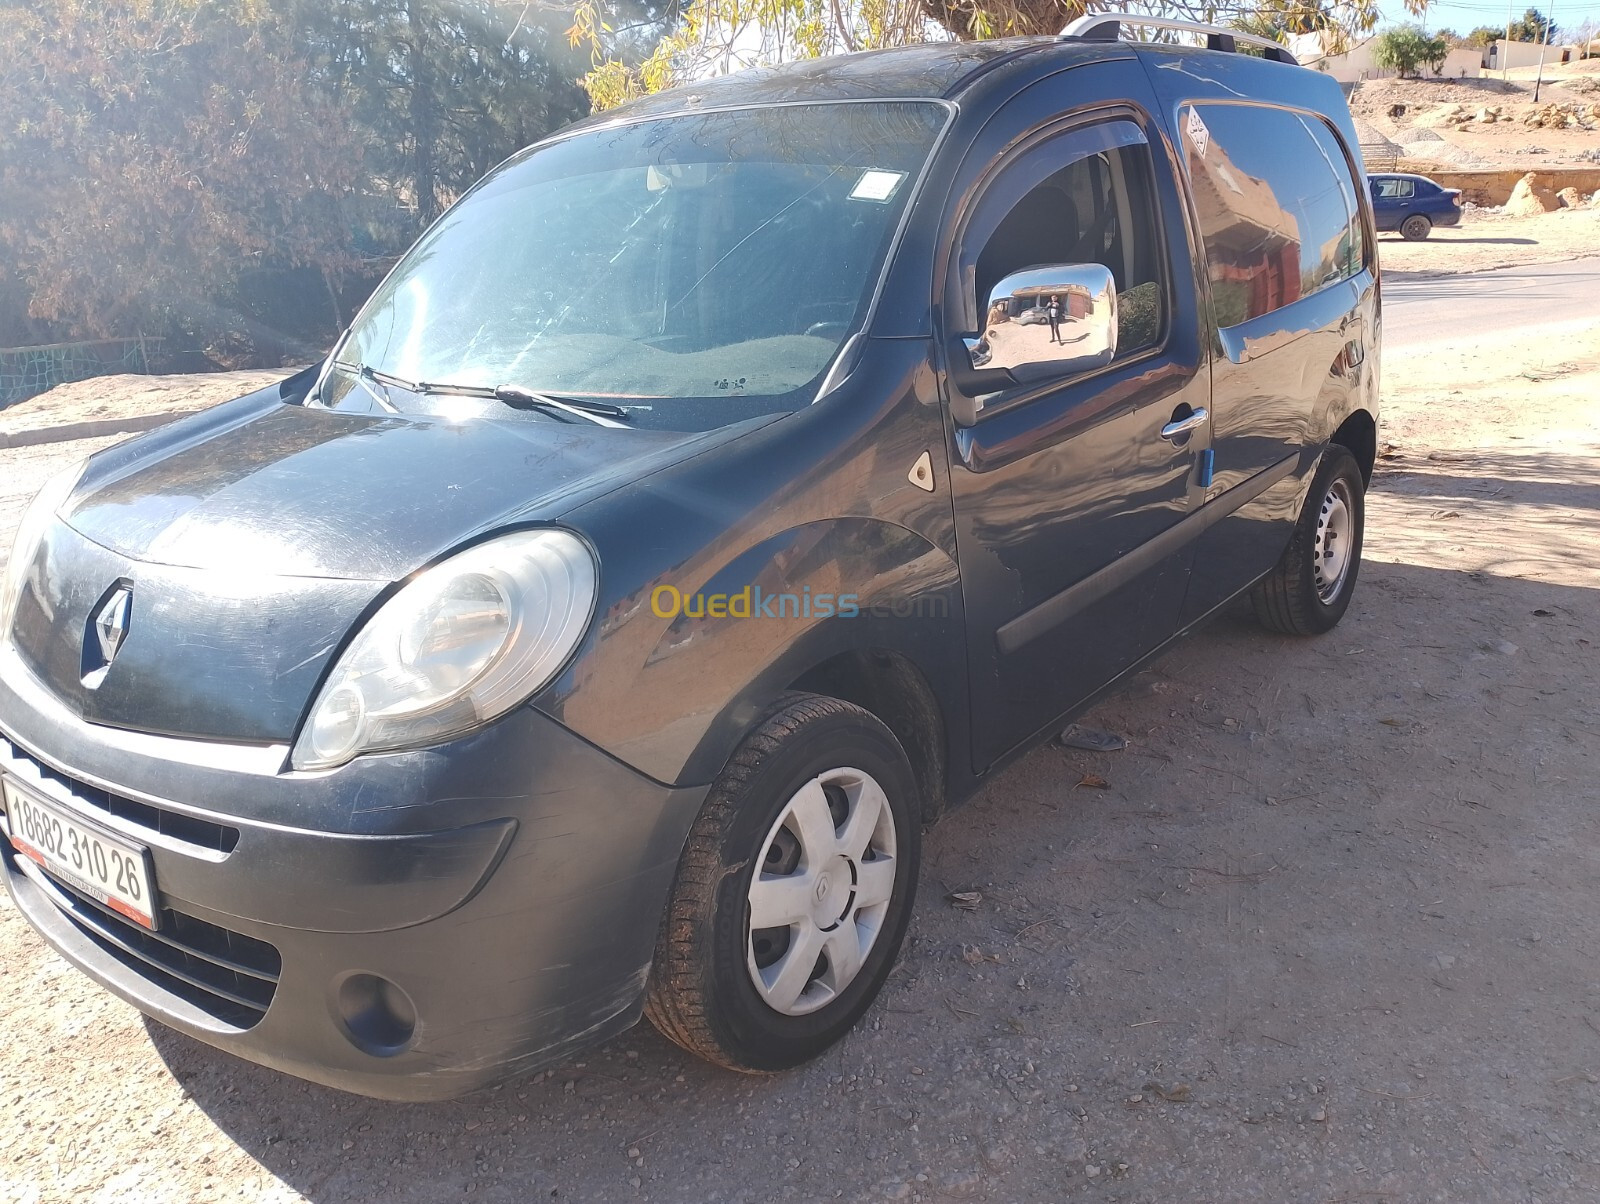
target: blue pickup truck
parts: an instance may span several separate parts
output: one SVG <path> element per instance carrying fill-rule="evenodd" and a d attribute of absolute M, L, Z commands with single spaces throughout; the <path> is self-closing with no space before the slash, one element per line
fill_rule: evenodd
<path fill-rule="evenodd" d="M 1406 240 L 1415 241 L 1426 239 L 1434 226 L 1456 226 L 1461 222 L 1460 191 L 1446 188 L 1421 175 L 1398 173 L 1372 174 L 1369 179 L 1376 224 L 1379 231 L 1399 231 Z"/>

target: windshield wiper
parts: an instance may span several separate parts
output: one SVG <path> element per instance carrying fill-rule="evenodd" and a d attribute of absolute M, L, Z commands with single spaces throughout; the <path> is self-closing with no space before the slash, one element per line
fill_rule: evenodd
<path fill-rule="evenodd" d="M 357 365 L 336 361 L 334 366 L 353 374 L 367 387 L 372 396 L 391 412 L 397 412 L 394 406 L 367 383 L 373 381 L 386 386 L 395 386 L 420 395 L 447 395 L 475 397 L 498 400 L 517 409 L 541 408 L 580 418 L 608 427 L 627 427 L 626 410 L 609 404 L 555 396 L 509 384 L 492 387 L 462 384 L 450 384 L 410 380 L 363 365 Z"/>
<path fill-rule="evenodd" d="M 627 427 L 626 411 L 617 406 L 572 398 L 563 398 L 507 384 L 488 391 L 489 395 L 517 409 L 545 408 L 579 416 L 604 426 Z"/>
<path fill-rule="evenodd" d="M 374 386 L 373 381 L 386 386 L 393 384 L 402 387 L 410 387 L 408 382 L 378 371 L 364 364 L 354 364 L 335 360 L 333 366 L 354 376 L 357 381 L 378 404 L 381 408 L 390 413 L 399 413 L 398 408 L 389 399 L 385 393 L 381 393 Z"/>

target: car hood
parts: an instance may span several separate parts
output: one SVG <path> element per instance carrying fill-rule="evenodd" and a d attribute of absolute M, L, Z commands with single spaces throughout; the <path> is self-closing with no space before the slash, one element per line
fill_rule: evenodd
<path fill-rule="evenodd" d="M 27 667 L 87 721 L 152 733 L 242 743 L 288 742 L 338 648 L 395 582 L 476 535 L 513 523 L 551 521 L 577 505 L 729 438 L 750 425 L 691 435 L 526 420 L 449 422 L 403 416 L 350 414 L 285 404 L 271 391 L 213 409 L 96 456 L 32 557 L 10 639 Z M 123 632 L 108 662 L 98 623 L 112 604 L 121 608 Z"/>
<path fill-rule="evenodd" d="M 421 417 L 348 413 L 290 404 L 275 404 L 138 441 L 93 464 L 61 514 L 77 532 L 105 548 L 141 563 L 287 576 L 393 581 L 481 531 L 512 521 L 551 519 L 585 499 L 685 455 L 709 436 L 612 428 L 528 419 L 450 421 Z"/>

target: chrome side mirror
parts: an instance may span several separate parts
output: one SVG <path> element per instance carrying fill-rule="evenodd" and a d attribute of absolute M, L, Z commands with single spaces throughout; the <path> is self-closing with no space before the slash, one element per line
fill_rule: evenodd
<path fill-rule="evenodd" d="M 983 312 L 984 328 L 979 338 L 965 340 L 974 369 L 1007 369 L 1019 383 L 1092 370 L 1108 364 L 1115 355 L 1117 336 L 1117 297 L 1111 270 L 1100 264 L 1034 266 L 1005 276 L 994 286 Z"/>

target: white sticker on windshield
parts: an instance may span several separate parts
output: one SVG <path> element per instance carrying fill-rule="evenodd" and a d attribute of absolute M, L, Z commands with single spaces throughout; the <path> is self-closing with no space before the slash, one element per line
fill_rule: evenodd
<path fill-rule="evenodd" d="M 904 172 L 871 169 L 863 172 L 850 194 L 850 198 L 884 203 L 890 199 L 905 176 Z"/>

